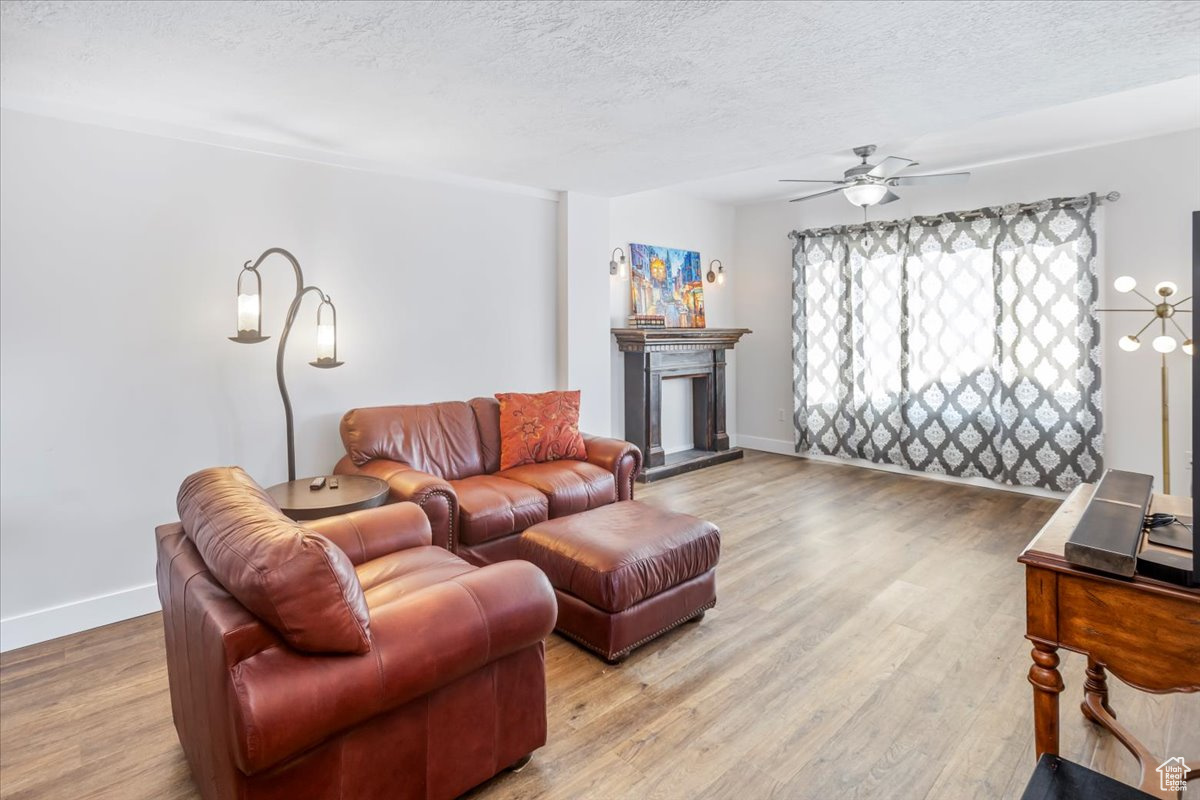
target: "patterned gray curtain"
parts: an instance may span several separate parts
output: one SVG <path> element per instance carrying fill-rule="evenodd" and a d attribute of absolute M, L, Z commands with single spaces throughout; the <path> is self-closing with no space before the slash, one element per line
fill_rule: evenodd
<path fill-rule="evenodd" d="M 1099 478 L 1102 468 L 1099 326 L 1094 309 L 1098 293 L 1095 265 L 1098 222 L 1094 197 L 1085 196 L 906 220 L 794 233 L 793 346 L 796 449 L 893 464 L 917 470 L 1064 491 Z"/>

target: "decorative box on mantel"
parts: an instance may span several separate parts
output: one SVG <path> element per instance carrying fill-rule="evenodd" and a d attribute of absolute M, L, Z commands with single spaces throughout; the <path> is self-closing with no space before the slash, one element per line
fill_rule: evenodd
<path fill-rule="evenodd" d="M 613 328 L 612 332 L 624 356 L 625 438 L 639 447 L 643 455 L 643 469 L 638 481 L 649 482 L 743 457 L 741 448 L 730 448 L 726 425 L 726 350 L 733 349 L 742 336 L 752 332 L 744 328 L 675 328 L 655 329 Z M 693 426 L 693 449 L 669 454 L 664 453 L 661 439 L 662 379 L 688 378 L 692 380 Z"/>

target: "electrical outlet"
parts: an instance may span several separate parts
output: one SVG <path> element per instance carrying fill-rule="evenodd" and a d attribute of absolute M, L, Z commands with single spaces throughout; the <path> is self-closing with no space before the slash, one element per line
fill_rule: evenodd
<path fill-rule="evenodd" d="M 777 411 L 777 417 L 778 421 L 782 422 L 786 422 L 786 412 L 784 408 L 779 408 Z"/>

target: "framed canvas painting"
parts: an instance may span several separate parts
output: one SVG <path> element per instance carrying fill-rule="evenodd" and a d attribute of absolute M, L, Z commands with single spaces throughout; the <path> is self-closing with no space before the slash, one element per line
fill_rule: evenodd
<path fill-rule="evenodd" d="M 701 261 L 699 252 L 631 243 L 631 297 L 633 313 L 640 315 L 662 315 L 666 327 L 705 328 L 705 317 Z"/>

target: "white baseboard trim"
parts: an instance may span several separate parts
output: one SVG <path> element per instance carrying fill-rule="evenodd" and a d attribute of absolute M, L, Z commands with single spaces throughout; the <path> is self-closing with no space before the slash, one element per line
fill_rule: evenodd
<path fill-rule="evenodd" d="M 156 611 L 160 608 L 156 585 L 152 583 L 94 597 L 88 598 L 48 608 L 0 619 L 0 653 L 139 616 Z"/>
<path fill-rule="evenodd" d="M 998 483 L 985 478 L 967 478 L 917 471 L 894 465 L 877 463 L 863 459 L 848 459 L 817 453 L 796 454 L 792 441 L 743 435 L 738 435 L 737 445 L 744 448 L 838 464 L 854 466 L 910 476 L 988 489 L 1018 493 L 1033 496 L 1061 500 L 1066 497 L 1067 493 L 1032 487 L 1016 486 Z"/>

